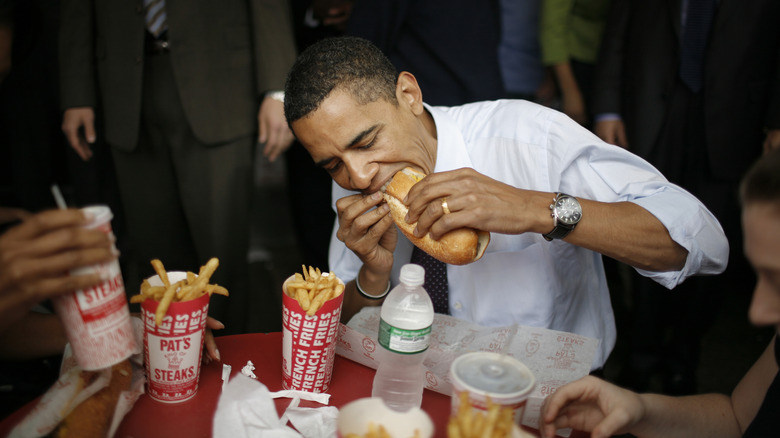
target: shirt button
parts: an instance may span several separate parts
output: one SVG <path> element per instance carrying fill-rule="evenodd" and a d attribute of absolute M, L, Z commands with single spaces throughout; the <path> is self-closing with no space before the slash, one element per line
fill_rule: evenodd
<path fill-rule="evenodd" d="M 462 306 L 461 302 L 457 302 L 454 304 L 454 308 L 457 310 L 462 310 Z"/>

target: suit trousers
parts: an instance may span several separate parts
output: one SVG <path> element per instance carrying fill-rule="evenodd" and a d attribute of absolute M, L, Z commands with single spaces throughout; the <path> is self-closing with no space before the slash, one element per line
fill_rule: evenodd
<path fill-rule="evenodd" d="M 124 151 L 112 148 L 122 200 L 126 212 L 128 237 L 131 245 L 130 256 L 137 269 L 124 275 L 129 294 L 135 294 L 141 279 L 154 274 L 149 261 L 158 257 L 169 271 L 176 270 L 195 272 L 212 257 L 218 257 L 221 263 L 211 281 L 229 289 L 229 299 L 215 294 L 211 299 L 209 314 L 224 323 L 227 328 L 219 333 L 230 334 L 247 331 L 250 316 L 250 301 L 259 298 L 251 296 L 248 286 L 249 211 L 251 198 L 252 168 L 255 138 L 246 136 L 221 144 L 204 144 L 194 135 L 182 106 L 168 54 L 146 55 L 144 68 L 141 123 L 139 141 L 134 151 Z"/>

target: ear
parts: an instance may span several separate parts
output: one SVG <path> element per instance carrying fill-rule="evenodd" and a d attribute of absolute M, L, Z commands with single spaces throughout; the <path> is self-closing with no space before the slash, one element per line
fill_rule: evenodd
<path fill-rule="evenodd" d="M 415 115 L 420 115 L 424 110 L 421 90 L 414 75 L 408 72 L 404 71 L 399 74 L 396 89 L 396 96 L 400 104 L 407 104 Z"/>

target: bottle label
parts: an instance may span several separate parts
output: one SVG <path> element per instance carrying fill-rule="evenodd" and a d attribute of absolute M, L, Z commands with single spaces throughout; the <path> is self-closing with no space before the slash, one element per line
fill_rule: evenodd
<path fill-rule="evenodd" d="M 432 326 L 429 326 L 421 329 L 411 330 L 401 329 L 388 324 L 384 319 L 380 319 L 380 324 L 378 336 L 379 343 L 385 348 L 393 352 L 404 354 L 413 354 L 423 352 L 429 348 Z"/>

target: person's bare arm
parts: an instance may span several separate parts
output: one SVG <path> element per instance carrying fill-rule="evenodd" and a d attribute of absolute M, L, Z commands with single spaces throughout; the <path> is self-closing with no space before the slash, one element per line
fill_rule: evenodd
<path fill-rule="evenodd" d="M 25 360 L 52 356 L 63 353 L 67 340 L 60 318 L 55 314 L 30 311 L 16 323 L 10 325 L 5 331 L 0 333 L 0 360 Z"/>
<path fill-rule="evenodd" d="M 412 188 L 407 199 L 409 207 L 409 222 L 418 222 L 418 236 L 430 231 L 432 238 L 437 239 L 448 231 L 463 227 L 468 227 L 505 234 L 518 234 L 530 232 L 542 234 L 549 233 L 554 228 L 549 208 L 555 194 L 519 189 L 494 180 L 471 169 L 465 168 L 453 171 L 431 174 Z M 603 254 L 638 268 L 653 271 L 679 270 L 684 266 L 688 252 L 671 239 L 669 232 L 659 220 L 644 208 L 630 202 L 608 203 L 579 199 L 583 210 L 583 218 L 574 230 L 563 240 Z M 441 206 L 441 199 L 446 197 L 450 214 L 445 215 Z"/>

